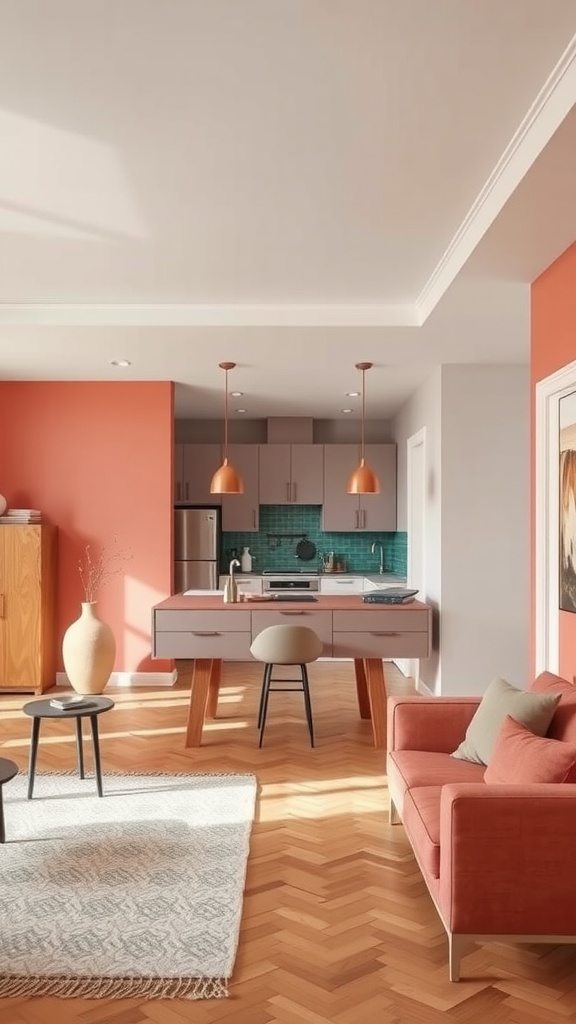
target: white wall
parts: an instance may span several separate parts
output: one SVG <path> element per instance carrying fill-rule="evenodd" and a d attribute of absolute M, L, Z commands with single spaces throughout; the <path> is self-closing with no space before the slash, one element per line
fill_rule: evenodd
<path fill-rule="evenodd" d="M 500 674 L 518 687 L 528 684 L 529 466 L 529 378 L 527 366 L 448 365 L 440 368 L 415 394 L 394 419 L 393 431 L 398 447 L 398 529 L 406 529 L 406 439 L 418 430 L 426 427 L 428 508 L 425 552 L 426 600 L 436 609 L 434 656 L 421 663 L 421 680 L 434 694 L 482 694 L 493 677 Z"/>
<path fill-rule="evenodd" d="M 442 368 L 442 608 L 441 613 L 442 693 L 481 694 L 494 676 L 501 675 L 517 686 L 528 686 L 529 620 L 529 368 L 514 366 L 448 366 Z"/>

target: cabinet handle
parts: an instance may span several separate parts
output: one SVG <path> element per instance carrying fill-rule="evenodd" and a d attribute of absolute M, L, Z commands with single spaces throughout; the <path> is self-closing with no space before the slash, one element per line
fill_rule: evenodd
<path fill-rule="evenodd" d="M 0 618 L 3 619 L 5 618 L 5 596 L 2 592 L 2 594 L 0 594 Z"/>
<path fill-rule="evenodd" d="M 355 510 L 355 529 L 359 529 L 359 511 L 357 510 Z"/>
<path fill-rule="evenodd" d="M 254 528 L 257 528 L 257 515 L 255 507 L 253 510 L 253 524 Z"/>
<path fill-rule="evenodd" d="M 292 486 L 293 497 L 292 498 L 293 502 L 296 502 L 297 498 L 297 484 L 294 482 Z"/>
<path fill-rule="evenodd" d="M 296 610 L 292 611 L 281 611 L 280 614 L 286 616 L 301 616 L 307 614 L 303 611 L 299 611 Z"/>
<path fill-rule="evenodd" d="M 402 635 L 397 631 L 370 631 L 370 635 L 377 636 L 397 636 Z"/>
<path fill-rule="evenodd" d="M 188 500 L 189 498 L 189 485 L 188 480 L 185 485 L 185 499 Z"/>
<path fill-rule="evenodd" d="M 366 510 L 364 509 L 362 513 L 363 517 L 363 527 L 365 530 L 366 526 Z"/>
<path fill-rule="evenodd" d="M 291 502 L 290 486 L 290 482 L 286 482 L 286 496 L 287 502 Z"/>
<path fill-rule="evenodd" d="M 217 631 L 192 631 L 192 636 L 205 637 L 209 637 L 222 635 Z"/>
<path fill-rule="evenodd" d="M 178 481 L 176 487 L 176 500 L 179 501 L 181 500 L 181 485 L 180 481 Z"/>

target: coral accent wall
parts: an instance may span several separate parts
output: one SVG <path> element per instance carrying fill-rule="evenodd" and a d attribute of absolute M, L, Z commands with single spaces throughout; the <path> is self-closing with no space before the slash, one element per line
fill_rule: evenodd
<path fill-rule="evenodd" d="M 121 573 L 111 577 L 98 596 L 99 613 L 113 628 L 117 645 L 115 672 L 160 672 L 172 669 L 172 662 L 151 660 L 151 607 L 171 593 L 172 539 L 172 516 L 173 384 L 169 382 L 0 382 L 0 490 L 11 507 L 41 508 L 45 520 L 57 525 L 59 550 L 58 611 L 59 647 L 67 625 L 78 617 L 84 596 L 77 565 L 87 543 L 93 551 L 123 549 L 130 557 L 123 564 Z"/>
<path fill-rule="evenodd" d="M 536 383 L 576 359 L 576 242 L 558 258 L 532 285 L 531 306 L 531 393 L 533 404 Z M 561 611 L 559 624 L 560 674 L 571 680 L 576 672 L 576 614 Z M 534 478 L 534 403 L 532 407 L 531 451 L 532 481 Z M 534 623 L 532 622 L 531 636 L 532 664 L 534 664 Z M 531 550 L 534 551 L 534 517 L 532 514 L 531 535 Z M 532 593 L 531 606 L 534 610 L 534 572 L 532 571 Z M 532 511 L 534 508 L 534 489 L 532 485 Z"/>

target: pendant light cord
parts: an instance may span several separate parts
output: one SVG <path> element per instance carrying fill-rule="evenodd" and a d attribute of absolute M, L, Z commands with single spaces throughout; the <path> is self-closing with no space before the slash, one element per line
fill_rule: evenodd
<path fill-rule="evenodd" d="M 363 367 L 362 372 L 362 412 L 361 435 L 361 462 L 364 462 L 365 452 L 365 370 Z"/>
<path fill-rule="evenodd" d="M 227 383 L 228 375 L 228 368 L 225 368 L 225 427 L 224 450 L 224 460 L 227 461 L 228 457 L 228 387 Z"/>

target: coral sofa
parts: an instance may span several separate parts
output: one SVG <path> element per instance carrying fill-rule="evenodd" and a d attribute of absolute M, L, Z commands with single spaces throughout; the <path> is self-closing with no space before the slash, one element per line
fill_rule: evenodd
<path fill-rule="evenodd" d="M 469 943 L 477 941 L 576 943 L 576 778 L 573 769 L 564 783 L 490 784 L 484 782 L 485 766 L 449 756 L 462 741 L 481 698 L 433 698 L 415 697 L 389 697 L 387 765 L 391 822 L 402 821 L 430 893 L 448 935 L 450 980 L 459 981 L 461 956 Z M 562 694 L 545 736 L 567 743 L 562 753 L 576 744 L 576 687 L 560 677 L 544 672 L 532 684 L 530 692 Z"/>

